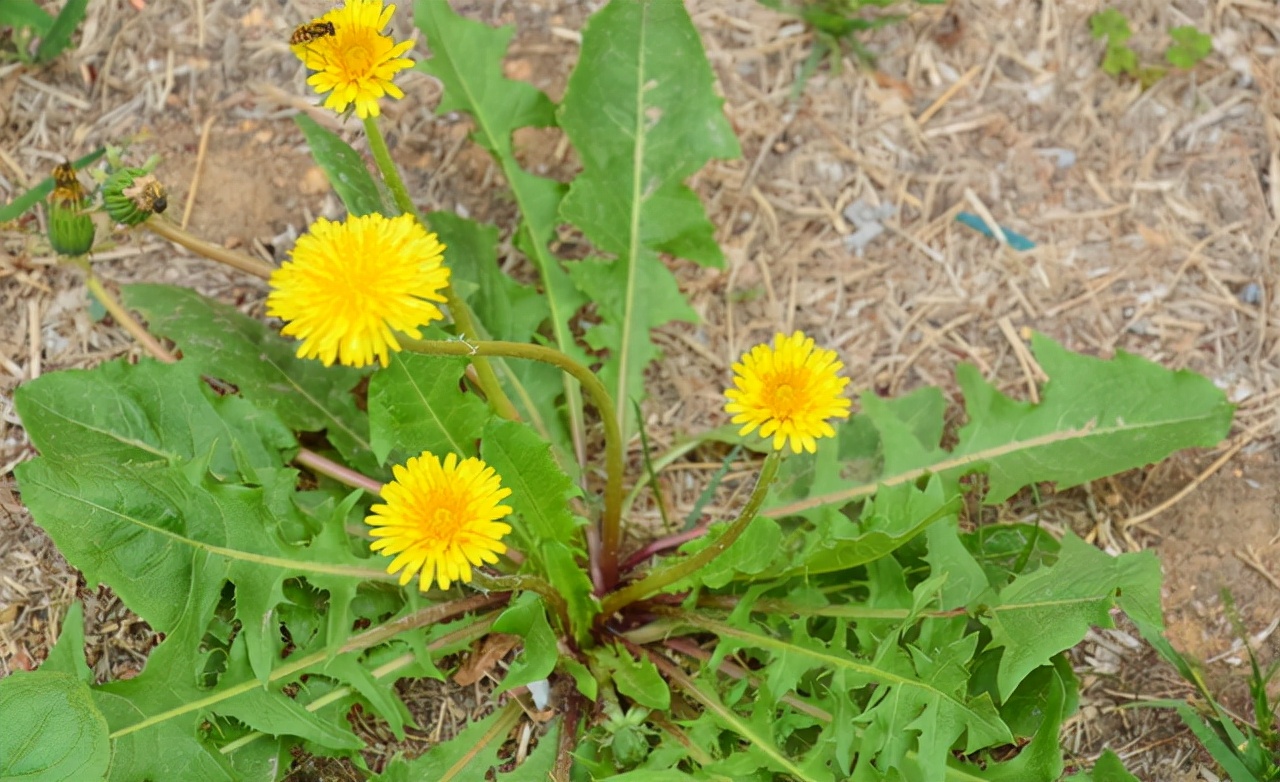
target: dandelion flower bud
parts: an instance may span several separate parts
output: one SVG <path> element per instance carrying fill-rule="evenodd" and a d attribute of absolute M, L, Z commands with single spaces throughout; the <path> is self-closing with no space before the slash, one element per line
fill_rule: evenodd
<path fill-rule="evenodd" d="M 94 242 L 95 227 L 88 211 L 90 201 L 71 164 L 66 162 L 56 166 L 52 174 L 56 186 L 49 197 L 48 237 L 53 250 L 63 256 L 80 256 L 89 252 Z"/>
<path fill-rule="evenodd" d="M 117 223 L 132 226 L 143 222 L 153 214 L 162 213 L 167 207 L 167 190 L 155 177 L 142 168 L 123 168 L 114 172 L 105 183 L 103 201 L 105 212 Z"/>

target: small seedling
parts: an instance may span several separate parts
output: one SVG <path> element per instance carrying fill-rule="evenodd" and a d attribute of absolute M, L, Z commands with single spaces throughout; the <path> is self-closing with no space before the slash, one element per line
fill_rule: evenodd
<path fill-rule="evenodd" d="M 1276 714 L 1280 701 L 1270 697 L 1267 687 L 1280 669 L 1280 663 L 1273 663 L 1264 670 L 1260 664 L 1231 594 L 1224 591 L 1222 597 L 1225 612 L 1246 652 L 1250 662 L 1249 687 L 1253 710 L 1253 722 L 1238 718 L 1228 710 L 1212 692 L 1197 661 L 1180 654 L 1164 637 L 1147 637 L 1164 659 L 1175 667 L 1181 676 L 1196 689 L 1197 701 L 1163 700 L 1138 704 L 1145 707 L 1173 708 L 1203 747 L 1231 779 L 1254 780 L 1258 782 L 1275 782 L 1280 779 L 1280 733 L 1277 729 Z"/>
<path fill-rule="evenodd" d="M 834 71 L 838 72 L 846 47 L 864 64 L 873 65 L 876 57 L 857 38 L 858 34 L 880 28 L 903 20 L 906 16 L 894 14 L 865 19 L 861 14 L 865 7 L 883 8 L 893 4 L 896 0 L 802 0 L 798 5 L 781 0 L 758 0 L 762 5 L 800 19 L 812 30 L 815 39 L 813 47 L 801 68 L 793 88 L 793 95 L 798 97 L 809 79 L 823 61 L 829 58 Z M 939 5 L 944 0 L 915 0 L 922 5 Z"/>
<path fill-rule="evenodd" d="M 1194 67 L 1212 51 L 1212 38 L 1208 35 L 1201 32 L 1192 26 L 1180 26 L 1169 31 L 1174 43 L 1165 51 L 1166 60 L 1173 66 L 1189 70 Z"/>
<path fill-rule="evenodd" d="M 1107 45 L 1102 64 L 1103 71 L 1109 75 L 1134 74 L 1138 67 L 1137 53 L 1126 44 L 1132 35 L 1126 16 L 1114 9 L 1107 9 L 1090 18 L 1091 35 L 1096 39 L 1105 39 Z"/>
<path fill-rule="evenodd" d="M 1140 82 L 1144 90 L 1168 73 L 1164 67 L 1155 65 L 1142 65 L 1138 53 L 1127 44 L 1133 34 L 1126 17 L 1115 9 L 1109 8 L 1092 16 L 1089 21 L 1091 34 L 1095 39 L 1107 41 L 1101 65 L 1103 72 L 1113 76 L 1127 75 Z M 1174 43 L 1166 49 L 1165 58 L 1170 65 L 1187 70 L 1193 68 L 1212 51 L 1212 38 L 1191 26 L 1182 26 L 1169 30 Z"/>

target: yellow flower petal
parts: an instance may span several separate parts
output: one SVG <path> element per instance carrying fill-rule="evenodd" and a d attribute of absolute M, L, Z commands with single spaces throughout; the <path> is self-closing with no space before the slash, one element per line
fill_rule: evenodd
<path fill-rule="evenodd" d="M 818 437 L 833 437 L 836 433 L 826 419 L 849 417 L 851 402 L 842 393 L 849 380 L 838 375 L 843 366 L 833 351 L 815 347 L 814 340 L 797 331 L 790 336 L 776 334 L 772 348 L 766 344 L 756 346 L 733 365 L 735 387 L 726 391 L 726 412 L 733 414 L 732 423 L 744 425 L 739 434 L 746 435 L 758 428 L 761 437 L 773 439 L 772 448 L 780 451 L 789 443 L 792 452 L 816 452 Z"/>
<path fill-rule="evenodd" d="M 302 339 L 297 356 L 320 359 L 326 366 L 336 362 L 360 368 L 377 360 L 385 367 L 389 361 L 389 352 L 401 350 L 395 333 L 420 338 L 419 327 L 444 316 L 434 302 L 443 302 L 450 270 L 443 266 L 443 245 L 409 214 L 391 218 L 371 214 L 336 223 L 320 218 L 298 241 L 288 261 L 272 274 L 266 312 L 287 321 L 281 333 Z"/>
<path fill-rule="evenodd" d="M 417 574 L 421 591 L 428 591 L 436 582 L 445 590 L 456 581 L 470 583 L 473 567 L 496 561 L 507 549 L 501 540 L 512 528 L 499 520 L 511 513 L 511 508 L 498 504 L 512 493 L 501 486 L 500 479 L 493 469 L 474 456 L 460 461 L 455 454 L 447 454 L 443 462 L 429 451 L 393 467 L 394 480 L 381 488 L 385 503 L 373 505 L 365 522 L 373 527 L 370 534 L 376 539 L 369 548 L 394 557 L 386 570 L 390 573 L 400 572 L 400 585 L 407 585 Z"/>
<path fill-rule="evenodd" d="M 320 94 L 328 93 L 323 105 L 340 114 L 353 106 L 358 117 L 363 118 L 380 115 L 378 99 L 387 95 L 399 100 L 404 94 L 391 82 L 397 72 L 413 66 L 413 61 L 402 56 L 414 47 L 412 40 L 398 43 L 381 31 L 389 24 L 395 5 L 383 6 L 382 0 L 348 0 L 345 6 L 332 10 L 312 22 L 329 22 L 333 24 L 334 34 L 316 38 L 306 43 L 292 46 L 293 53 L 314 73 L 307 82 Z"/>

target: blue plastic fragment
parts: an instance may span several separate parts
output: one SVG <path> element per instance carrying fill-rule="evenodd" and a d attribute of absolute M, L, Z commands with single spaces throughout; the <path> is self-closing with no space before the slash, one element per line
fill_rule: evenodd
<path fill-rule="evenodd" d="M 990 230 L 982 218 L 975 214 L 967 212 L 961 212 L 956 215 L 956 220 L 990 238 L 996 238 L 994 233 Z M 1035 243 L 1026 237 L 1002 225 L 1001 229 L 1004 233 L 1010 247 L 1018 251 L 1025 251 L 1036 247 Z"/>

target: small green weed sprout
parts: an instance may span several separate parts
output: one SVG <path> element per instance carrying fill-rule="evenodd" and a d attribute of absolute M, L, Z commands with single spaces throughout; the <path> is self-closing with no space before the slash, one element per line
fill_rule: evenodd
<path fill-rule="evenodd" d="M 1101 67 L 1105 73 L 1114 76 L 1122 74 L 1136 74 L 1138 66 L 1137 53 L 1126 44 L 1132 35 L 1127 18 L 1121 12 L 1110 8 L 1091 16 L 1090 21 L 1091 35 L 1096 39 L 1106 39 L 1106 48 Z"/>
<path fill-rule="evenodd" d="M 1212 51 L 1212 38 L 1193 26 L 1180 26 L 1170 30 L 1170 35 L 1174 43 L 1167 48 L 1165 53 L 1166 59 L 1172 66 L 1188 70 L 1194 67 Z"/>
<path fill-rule="evenodd" d="M 1089 21 L 1091 34 L 1095 39 L 1105 40 L 1106 46 L 1101 65 L 1104 72 L 1113 76 L 1126 75 L 1137 80 L 1146 90 L 1166 74 L 1166 69 L 1156 65 L 1142 65 L 1138 53 L 1127 44 L 1133 35 L 1127 19 L 1121 12 L 1113 8 L 1109 8 L 1090 17 Z M 1212 37 L 1191 26 L 1179 26 L 1168 31 L 1174 42 L 1166 49 L 1165 58 L 1170 65 L 1186 70 L 1192 69 L 1212 51 Z"/>
<path fill-rule="evenodd" d="M 1163 700 L 1143 702 L 1137 706 L 1174 709 L 1204 748 L 1231 780 L 1252 780 L 1256 782 L 1275 782 L 1280 779 L 1280 733 L 1277 729 L 1276 713 L 1280 706 L 1280 699 L 1270 699 L 1267 687 L 1280 669 L 1280 661 L 1274 662 L 1264 671 L 1260 664 L 1245 627 L 1236 609 L 1233 596 L 1225 591 L 1221 595 L 1225 611 L 1246 651 L 1250 662 L 1249 685 L 1253 722 L 1235 717 L 1218 699 L 1208 685 L 1197 661 L 1180 653 L 1163 637 L 1147 637 L 1163 658 L 1175 667 L 1181 676 L 1194 687 L 1199 697 L 1199 701 Z"/>
<path fill-rule="evenodd" d="M 808 80 L 825 59 L 830 59 L 833 70 L 838 71 L 847 48 L 861 62 L 868 65 L 874 64 L 874 54 L 863 45 L 857 35 L 904 20 L 903 14 L 886 14 L 867 19 L 862 15 L 865 8 L 884 8 L 894 5 L 899 0 L 802 0 L 798 5 L 784 0 L 758 0 L 762 5 L 802 20 L 814 33 L 814 44 L 799 73 L 793 87 L 793 95 L 800 95 Z M 946 0 L 915 0 L 919 5 L 938 5 Z"/>

